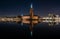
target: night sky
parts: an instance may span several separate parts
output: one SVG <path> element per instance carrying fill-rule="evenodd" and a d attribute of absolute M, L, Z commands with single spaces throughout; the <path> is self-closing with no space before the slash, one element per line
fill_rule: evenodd
<path fill-rule="evenodd" d="M 59 0 L 0 0 L 0 16 L 17 16 L 18 15 L 24 14 L 24 15 L 29 15 L 30 5 L 32 3 L 33 4 L 34 13 L 35 15 L 39 15 L 39 16 L 47 16 L 49 13 L 52 13 L 52 14 L 59 14 L 60 15 L 60 1 Z M 21 24 L 16 24 L 16 23 L 6 23 L 4 24 L 4 23 L 0 23 L 0 36 L 2 36 L 2 37 L 6 37 L 6 38 L 9 37 L 10 38 L 10 35 L 11 35 L 11 37 L 15 36 L 15 37 L 18 37 L 19 34 L 19 37 L 23 37 L 24 38 L 24 37 L 27 37 L 29 39 L 28 37 L 30 37 L 30 31 L 29 31 L 29 26 L 28 25 L 23 25 L 22 27 Z M 47 38 L 47 37 L 53 37 L 54 36 L 56 37 L 56 36 L 58 37 L 58 34 L 60 38 L 60 25 L 58 25 L 57 26 L 55 25 L 51 27 L 45 24 L 44 22 L 43 24 L 38 24 L 34 26 L 34 29 L 33 29 L 34 31 L 33 31 L 33 36 L 35 38 L 37 37 L 37 38 L 43 37 L 43 36 Z M 6 35 L 8 35 L 6 36 Z M 47 36 L 46 36 L 47 35 Z M 24 36 L 24 37 L 23 36 Z"/>
<path fill-rule="evenodd" d="M 41 16 L 47 16 L 49 14 L 47 13 L 59 14 L 60 12 L 60 1 L 58 0 L 0 0 L 0 16 L 15 16 L 23 14 L 27 14 L 25 15 L 29 14 L 30 6 L 31 2 L 33 5 L 34 12 L 35 14 L 38 13 L 37 16 L 39 14 Z"/>

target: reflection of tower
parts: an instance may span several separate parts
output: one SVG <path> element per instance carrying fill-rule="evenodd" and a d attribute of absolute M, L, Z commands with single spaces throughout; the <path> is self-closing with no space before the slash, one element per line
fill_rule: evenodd
<path fill-rule="evenodd" d="M 33 25 L 33 20 L 32 22 L 33 18 L 33 7 L 31 3 L 31 5 L 30 8 L 31 6 L 30 11 L 30 22 L 31 26 L 30 24 L 31 35 L 32 35 Z"/>
<path fill-rule="evenodd" d="M 31 6 L 30 11 L 30 15 L 32 19 L 33 17 L 33 7 L 31 3 L 31 5 L 30 8 Z"/>

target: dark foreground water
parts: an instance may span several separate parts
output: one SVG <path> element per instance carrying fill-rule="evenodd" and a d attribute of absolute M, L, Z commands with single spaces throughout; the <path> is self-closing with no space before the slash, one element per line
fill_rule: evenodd
<path fill-rule="evenodd" d="M 25 38 L 32 39 L 33 38 L 34 39 L 47 38 L 53 38 L 51 37 L 56 38 L 60 37 L 60 25 L 48 26 L 48 24 L 43 24 L 45 23 L 41 24 L 38 24 L 34 26 L 33 31 L 33 36 L 31 37 L 29 27 L 29 25 L 24 24 L 22 27 L 21 24 L 11 23 L 0 23 L 0 37 L 5 38 Z"/>

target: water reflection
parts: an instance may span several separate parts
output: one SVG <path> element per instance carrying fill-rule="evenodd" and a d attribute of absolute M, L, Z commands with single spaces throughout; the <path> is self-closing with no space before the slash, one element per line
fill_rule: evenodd
<path fill-rule="evenodd" d="M 24 24 L 22 27 L 21 24 L 11 23 L 7 23 L 3 24 L 5 23 L 0 23 L 0 36 L 3 37 L 8 37 L 6 36 L 11 37 L 15 36 L 13 37 L 15 38 L 16 37 L 23 38 L 21 37 L 30 38 L 35 38 L 48 37 L 57 36 L 55 37 L 60 36 L 60 25 L 48 26 L 47 24 L 43 23 L 38 24 L 33 27 L 33 36 L 31 37 L 30 33 L 31 33 L 29 29 L 29 25 Z"/>

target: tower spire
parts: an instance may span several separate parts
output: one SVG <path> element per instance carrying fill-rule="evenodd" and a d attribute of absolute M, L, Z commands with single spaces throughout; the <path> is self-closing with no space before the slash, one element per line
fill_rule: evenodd
<path fill-rule="evenodd" d="M 33 8 L 32 2 L 30 7 Z"/>

